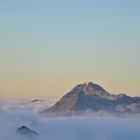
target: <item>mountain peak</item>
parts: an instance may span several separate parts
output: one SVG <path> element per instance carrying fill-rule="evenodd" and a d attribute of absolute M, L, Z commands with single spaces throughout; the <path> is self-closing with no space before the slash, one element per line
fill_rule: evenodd
<path fill-rule="evenodd" d="M 79 94 L 80 92 L 84 92 L 85 95 L 90 95 L 105 96 L 109 96 L 110 94 L 103 88 L 99 85 L 91 82 L 88 83 L 80 84 L 73 88 L 71 92 L 68 93 L 73 94 Z"/>
<path fill-rule="evenodd" d="M 130 97 L 124 94 L 114 95 L 109 93 L 103 88 L 100 85 L 90 82 L 88 83 L 80 84 L 75 87 L 69 92 L 61 98 L 58 102 L 48 109 L 43 112 L 47 112 L 49 115 L 60 116 L 73 114 L 75 112 L 84 112 L 89 110 L 93 112 L 103 111 L 121 113 L 121 112 L 123 108 L 124 112 L 132 112 L 135 110 L 129 106 L 133 105 L 140 106 L 140 98 L 138 97 Z M 137 113 L 139 111 L 140 111 L 139 107 L 138 109 L 136 108 Z"/>
<path fill-rule="evenodd" d="M 80 84 L 73 88 L 73 91 L 83 91 L 87 92 L 89 90 L 93 90 L 91 91 L 95 90 L 93 91 L 99 91 L 106 92 L 106 90 L 99 85 L 91 82 L 87 83 Z"/>
<path fill-rule="evenodd" d="M 85 83 L 83 84 L 79 84 L 73 88 L 73 91 L 77 91 L 84 90 L 86 88 L 87 84 Z"/>
<path fill-rule="evenodd" d="M 16 131 L 18 135 L 19 134 L 21 136 L 29 138 L 33 138 L 39 135 L 38 134 L 36 131 L 32 130 L 29 128 L 25 126 L 20 126 L 22 127 L 18 127 Z"/>
<path fill-rule="evenodd" d="M 91 82 L 90 82 L 87 84 L 87 87 L 89 87 L 95 90 L 102 91 L 106 92 L 104 91 L 106 90 L 99 85 Z"/>

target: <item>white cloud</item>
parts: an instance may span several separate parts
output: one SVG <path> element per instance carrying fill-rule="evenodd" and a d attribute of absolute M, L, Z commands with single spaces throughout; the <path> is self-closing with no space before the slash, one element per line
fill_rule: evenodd
<path fill-rule="evenodd" d="M 2 101 L 0 103 L 1 104 L 0 119 L 0 139 L 3 140 L 18 140 L 22 139 L 15 133 L 17 127 L 24 125 L 38 132 L 39 136 L 38 140 L 140 140 L 140 132 L 139 134 L 140 126 L 140 119 L 138 118 L 126 118 L 104 117 L 92 117 L 94 116 L 89 117 L 83 116 L 85 117 L 71 117 L 65 118 L 67 117 L 57 118 L 44 118 L 37 113 L 34 109 L 28 109 L 28 104 L 27 106 L 19 101 L 16 101 L 16 103 L 15 107 L 9 107 L 8 102 Z"/>
<path fill-rule="evenodd" d="M 27 110 L 36 112 L 40 112 L 41 111 L 45 108 L 45 109 L 49 107 L 56 102 L 57 98 L 49 98 L 45 100 L 41 100 L 37 102 L 33 102 L 30 100 L 0 100 L 0 110 Z"/>

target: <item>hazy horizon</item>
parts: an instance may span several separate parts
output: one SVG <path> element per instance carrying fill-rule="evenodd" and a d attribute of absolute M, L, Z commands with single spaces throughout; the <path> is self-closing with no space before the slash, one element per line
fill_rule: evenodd
<path fill-rule="evenodd" d="M 22 1 L 16 0 L 13 1 L 9 0 L 4 1 L 0 1 L 0 19 L 1 17 L 0 26 L 0 67 L 1 65 L 0 74 L 0 98 L 35 98 L 53 96 L 61 97 L 78 84 L 91 81 L 100 85 L 109 92 L 114 94 L 121 93 L 125 93 L 131 96 L 140 96 L 140 54 L 140 27 L 139 29 L 140 21 L 140 7 L 139 9 L 140 1 L 138 0 L 119 0 L 115 1 L 109 0 L 103 1 L 105 0 L 85 0 L 87 1 L 79 0 L 70 0 L 72 1 L 56 0 L 26 0 Z"/>

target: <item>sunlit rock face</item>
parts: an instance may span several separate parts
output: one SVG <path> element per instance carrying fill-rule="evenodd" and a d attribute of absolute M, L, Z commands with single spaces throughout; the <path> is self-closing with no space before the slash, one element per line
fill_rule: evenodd
<path fill-rule="evenodd" d="M 36 131 L 32 130 L 25 126 L 20 126 L 22 127 L 18 127 L 16 131 L 16 132 L 18 135 L 27 139 L 32 139 L 37 137 L 38 135 L 38 133 Z"/>
<path fill-rule="evenodd" d="M 108 92 L 103 88 L 99 85 L 91 82 L 86 84 L 86 83 L 78 85 L 75 87 L 58 101 L 58 102 L 48 109 L 42 112 L 45 114 L 55 116 L 59 116 L 77 114 L 83 114 L 89 112 L 106 112 L 115 114 L 130 113 L 139 113 L 140 111 L 140 97 L 130 97 L 125 94 L 121 94 L 115 95 L 111 94 Z"/>

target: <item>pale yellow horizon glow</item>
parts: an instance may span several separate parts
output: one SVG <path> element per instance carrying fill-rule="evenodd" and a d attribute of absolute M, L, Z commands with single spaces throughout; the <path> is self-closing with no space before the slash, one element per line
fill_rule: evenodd
<path fill-rule="evenodd" d="M 12 75 L 8 75 L 1 77 L 0 83 L 1 87 L 0 89 L 1 95 L 0 93 L 0 98 L 19 99 L 31 99 L 53 97 L 60 97 L 64 95 L 68 92 L 75 86 L 78 84 L 81 84 L 85 82 L 91 82 L 99 84 L 109 92 L 113 94 L 125 93 L 131 96 L 140 96 L 139 91 L 136 89 L 139 89 L 139 83 L 140 81 L 133 81 L 127 77 L 116 77 L 115 75 L 111 77 L 105 74 L 106 75 L 92 75 L 88 78 L 84 75 L 82 75 L 82 72 L 77 74 L 69 75 L 68 73 L 58 74 L 51 76 L 52 75 L 47 75 L 45 72 L 41 74 L 34 73 L 34 75 L 32 71 L 32 73 L 21 73 L 18 75 L 17 73 Z"/>

